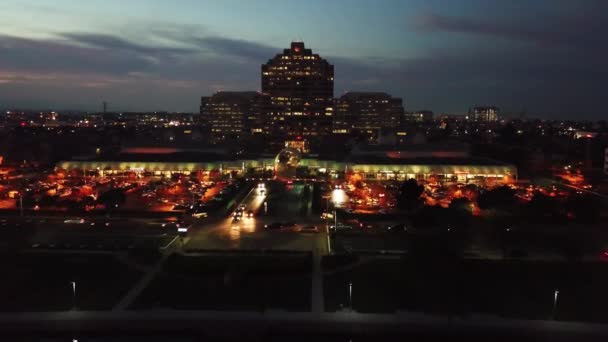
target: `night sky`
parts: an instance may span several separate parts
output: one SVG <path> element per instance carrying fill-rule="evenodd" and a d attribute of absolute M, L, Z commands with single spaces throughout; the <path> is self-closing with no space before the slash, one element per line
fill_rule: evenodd
<path fill-rule="evenodd" d="M 608 40 L 608 1 L 604 0 L 310 0 L 86 0 L 1 0 L 0 10 L 0 107 L 100 110 L 102 100 L 108 100 L 111 110 L 148 110 L 197 111 L 199 98 L 218 90 L 260 90 L 260 66 L 295 40 L 301 40 L 336 66 L 336 97 L 348 90 L 385 91 L 404 98 L 406 110 L 430 109 L 436 112 L 464 113 L 472 105 L 497 105 L 507 112 L 518 113 L 525 109 L 529 116 L 552 118 L 598 119 L 608 117 L 606 107 Z"/>

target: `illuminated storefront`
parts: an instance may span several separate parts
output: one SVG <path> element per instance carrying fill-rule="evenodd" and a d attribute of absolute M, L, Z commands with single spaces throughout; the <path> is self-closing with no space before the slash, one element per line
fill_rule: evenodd
<path fill-rule="evenodd" d="M 421 181 L 444 183 L 478 183 L 486 181 L 503 182 L 510 182 L 517 179 L 517 170 L 515 166 L 494 161 L 473 158 L 441 159 L 427 160 L 424 164 L 406 160 L 393 160 L 389 163 L 359 163 L 355 161 L 347 161 L 343 162 L 308 158 L 302 158 L 298 164 L 297 168 L 307 170 L 308 177 L 301 178 L 322 178 L 327 175 L 336 178 L 343 178 L 347 175 L 357 174 L 364 180 L 406 180 L 412 178 Z M 260 159 L 222 160 L 202 163 L 184 162 L 135 162 L 113 161 L 70 161 L 60 162 L 56 165 L 57 169 L 70 170 L 79 170 L 87 172 L 96 172 L 102 175 L 119 175 L 127 173 L 134 173 L 144 176 L 170 176 L 174 174 L 191 174 L 197 172 L 211 173 L 219 175 L 231 174 L 236 175 L 244 175 L 248 172 L 274 171 L 275 158 L 262 158 Z"/>

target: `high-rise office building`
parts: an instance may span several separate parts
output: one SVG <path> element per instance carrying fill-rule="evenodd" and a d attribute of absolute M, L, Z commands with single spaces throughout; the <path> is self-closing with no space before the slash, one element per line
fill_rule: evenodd
<path fill-rule="evenodd" d="M 253 133 L 262 133 L 264 125 L 262 121 L 263 116 L 267 109 L 269 101 L 268 96 L 255 91 L 239 92 L 230 92 L 222 91 L 216 93 L 210 97 L 201 97 L 201 115 L 208 124 L 212 135 L 216 138 L 236 137 L 238 138 L 249 135 Z"/>
<path fill-rule="evenodd" d="M 498 121 L 499 112 L 499 108 L 494 106 L 483 106 L 481 107 L 475 107 L 469 110 L 469 119 L 474 121 L 489 122 L 493 122 Z"/>
<path fill-rule="evenodd" d="M 271 106 L 267 114 L 266 120 L 270 130 L 274 134 L 284 134 L 289 136 L 310 135 L 322 135 L 330 133 L 333 111 L 334 67 L 317 54 L 313 54 L 311 49 L 305 48 L 304 42 L 292 42 L 290 48 L 284 50 L 282 54 L 278 54 L 261 67 L 262 92 L 270 96 Z"/>
<path fill-rule="evenodd" d="M 393 97 L 387 93 L 379 92 L 348 92 L 336 100 L 336 115 L 334 120 L 333 133 L 349 133 L 354 130 L 366 133 L 376 133 L 380 128 L 397 129 L 404 112 L 402 99 Z"/>

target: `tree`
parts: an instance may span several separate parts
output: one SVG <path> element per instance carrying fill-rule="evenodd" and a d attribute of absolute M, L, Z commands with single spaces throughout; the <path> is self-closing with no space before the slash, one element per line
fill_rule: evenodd
<path fill-rule="evenodd" d="M 512 123 L 508 123 L 500 129 L 498 130 L 499 138 L 498 140 L 503 144 L 512 145 L 516 142 L 517 138 L 518 138 L 516 129 Z"/>
<path fill-rule="evenodd" d="M 548 196 L 541 193 L 535 193 L 531 200 L 526 207 L 529 217 L 539 220 L 544 221 L 548 219 L 559 219 L 559 202 L 553 197 Z"/>
<path fill-rule="evenodd" d="M 455 211 L 462 211 L 466 213 L 471 214 L 472 212 L 472 202 L 468 199 L 464 197 L 460 198 L 457 198 L 452 200 L 449 206 L 449 209 Z"/>
<path fill-rule="evenodd" d="M 479 194 L 479 190 L 477 186 L 473 184 L 466 184 L 462 189 L 462 195 L 466 198 L 473 202 L 477 202 L 477 201 Z"/>
<path fill-rule="evenodd" d="M 98 202 L 103 203 L 106 209 L 111 209 L 120 205 L 124 204 L 126 200 L 126 197 L 124 193 L 121 189 L 112 189 L 105 192 L 98 197 Z"/>
<path fill-rule="evenodd" d="M 496 210 L 509 211 L 513 209 L 516 204 L 515 191 L 507 186 L 502 186 L 500 187 L 486 191 L 480 194 L 478 198 L 478 203 L 480 208 L 486 210 Z"/>
<path fill-rule="evenodd" d="M 404 209 L 411 209 L 415 207 L 420 204 L 420 197 L 424 190 L 424 186 L 420 185 L 413 179 L 409 179 L 402 184 L 398 192 L 397 199 L 397 204 L 399 208 Z"/>
<path fill-rule="evenodd" d="M 460 228 L 468 225 L 473 212 L 473 202 L 472 202 L 466 198 L 459 198 L 451 201 L 451 202 L 448 208 L 447 214 L 449 221 L 453 223 L 454 227 Z"/>
<path fill-rule="evenodd" d="M 441 226 L 445 224 L 447 219 L 446 214 L 447 209 L 443 208 L 440 206 L 431 206 L 425 205 L 418 209 L 410 218 L 414 226 L 419 227 L 430 227 Z"/>
<path fill-rule="evenodd" d="M 569 217 L 574 219 L 579 222 L 586 223 L 594 223 L 599 222 L 602 204 L 598 198 L 587 195 L 576 195 L 572 194 L 565 203 L 565 207 Z"/>

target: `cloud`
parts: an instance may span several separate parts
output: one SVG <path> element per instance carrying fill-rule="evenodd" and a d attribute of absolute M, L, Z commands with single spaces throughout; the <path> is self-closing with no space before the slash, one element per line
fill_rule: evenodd
<path fill-rule="evenodd" d="M 454 17 L 435 14 L 418 17 L 417 28 L 421 34 L 431 35 L 454 32 L 527 43 L 512 45 L 493 41 L 491 45 L 477 45 L 464 49 L 437 48 L 422 50 L 417 57 L 385 57 L 353 58 L 345 56 L 323 56 L 336 66 L 336 97 L 346 90 L 384 91 L 405 98 L 406 109 L 430 108 L 439 111 L 463 112 L 473 104 L 495 104 L 504 108 L 519 111 L 523 107 L 535 112 L 568 113 L 579 111 L 589 113 L 603 107 L 601 90 L 608 71 L 605 61 L 605 44 L 593 44 L 606 30 L 585 35 L 593 27 L 603 27 L 604 23 L 592 19 L 589 27 L 574 29 L 564 37 L 557 33 L 571 28 L 546 29 L 567 21 L 561 17 L 543 25 L 511 26 L 472 18 Z M 115 108 L 138 110 L 196 110 L 200 96 L 219 90 L 259 90 L 260 65 L 282 51 L 282 47 L 275 47 L 257 42 L 215 35 L 209 32 L 176 27 L 165 30 L 148 30 L 146 38 L 135 41 L 114 35 L 76 32 L 59 34 L 55 39 L 27 39 L 0 34 L 0 97 L 16 104 L 91 108 L 91 104 L 105 99 L 113 103 Z"/>
<path fill-rule="evenodd" d="M 413 27 L 419 31 L 436 32 L 460 33 L 501 38 L 518 41 L 531 42 L 543 46 L 588 47 L 595 44 L 604 45 L 605 33 L 608 27 L 606 14 L 598 13 L 585 15 L 575 14 L 560 17 L 550 16 L 539 17 L 534 21 L 521 24 L 512 22 L 502 22 L 494 17 L 461 17 L 445 15 L 434 13 L 428 13 L 416 17 L 413 21 Z"/>
<path fill-rule="evenodd" d="M 191 48 L 165 47 L 147 46 L 135 43 L 113 36 L 105 34 L 83 33 L 64 33 L 60 35 L 66 38 L 73 43 L 78 43 L 93 48 L 140 53 L 145 54 L 182 54 L 193 53 L 198 50 Z"/>
<path fill-rule="evenodd" d="M 209 39 L 207 43 L 191 38 L 174 41 L 161 34 L 151 39 L 166 40 L 161 45 L 135 43 L 115 36 L 79 33 L 59 34 L 57 39 L 27 39 L 0 34 L 0 98 L 6 99 L 5 105 L 41 108 L 49 106 L 91 109 L 91 104 L 108 98 L 117 108 L 135 110 L 196 110 L 201 95 L 208 94 L 218 89 L 235 90 L 258 89 L 259 61 L 245 61 L 237 62 L 225 56 L 226 51 L 218 45 L 214 45 L 219 39 Z M 234 45 L 233 55 L 249 59 L 248 53 L 256 53 L 251 47 L 256 44 L 247 44 L 247 48 L 239 49 Z"/>
<path fill-rule="evenodd" d="M 153 64 L 138 53 L 123 53 L 118 50 L 101 50 L 96 48 L 77 46 L 65 41 L 51 40 L 38 40 L 21 38 L 10 36 L 0 35 L 0 59 L 5 70 L 20 70 L 30 72 L 45 72 L 49 73 L 64 72 L 98 73 L 117 74 L 125 74 L 132 71 L 145 71 L 153 68 Z"/>
<path fill-rule="evenodd" d="M 210 36 L 192 40 L 196 42 L 202 47 L 210 50 L 219 55 L 226 56 L 230 56 L 258 62 L 264 62 L 271 58 L 282 51 L 282 49 L 254 42 L 244 40 L 227 38 L 216 36 Z"/>

